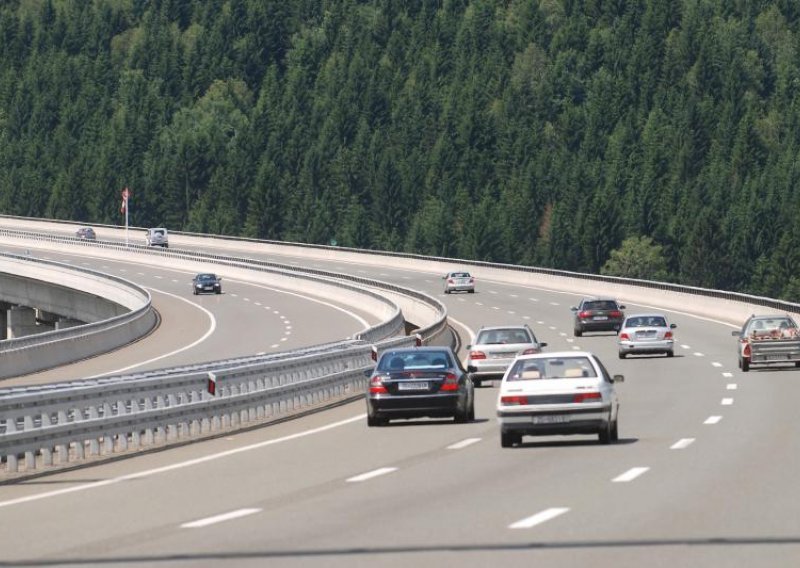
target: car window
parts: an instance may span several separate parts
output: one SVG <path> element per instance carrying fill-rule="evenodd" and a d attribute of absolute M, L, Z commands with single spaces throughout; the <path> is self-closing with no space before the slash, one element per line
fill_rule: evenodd
<path fill-rule="evenodd" d="M 452 274 L 451 272 L 451 277 L 458 278 L 467 278 L 471 275 L 467 272 L 453 272 Z"/>
<path fill-rule="evenodd" d="M 584 309 L 609 310 L 613 310 L 617 309 L 617 304 L 613 301 L 589 301 L 584 303 Z"/>
<path fill-rule="evenodd" d="M 475 344 L 489 345 L 494 344 L 508 344 L 531 343 L 532 339 L 527 330 L 523 329 L 500 329 L 484 330 L 479 333 Z"/>
<path fill-rule="evenodd" d="M 553 357 L 517 360 L 512 367 L 507 377 L 507 381 L 514 381 L 544 379 L 564 379 L 597 377 L 596 371 L 588 358 L 584 356 L 576 356 L 574 357 Z"/>
<path fill-rule="evenodd" d="M 394 371 L 414 369 L 444 369 L 452 366 L 451 358 L 446 351 L 404 351 L 402 352 L 388 352 L 382 356 L 377 368 L 380 371 Z"/>

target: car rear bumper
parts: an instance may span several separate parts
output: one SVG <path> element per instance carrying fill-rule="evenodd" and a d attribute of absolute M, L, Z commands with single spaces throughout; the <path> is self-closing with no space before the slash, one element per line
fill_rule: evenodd
<path fill-rule="evenodd" d="M 589 320 L 581 320 L 575 327 L 583 331 L 614 331 L 620 329 L 622 322 L 621 320 L 605 320 L 601 321 Z"/>
<path fill-rule="evenodd" d="M 513 361 L 513 359 L 498 359 L 496 360 L 488 360 L 468 361 L 467 365 L 475 368 L 476 370 L 471 373 L 473 377 L 485 378 L 494 377 L 499 378 L 503 376 L 510 365 Z"/>
<path fill-rule="evenodd" d="M 623 353 L 662 353 L 672 351 L 674 347 L 674 340 L 658 340 L 656 341 L 625 341 L 619 342 L 619 351 Z"/>
<path fill-rule="evenodd" d="M 414 395 L 410 396 L 396 395 L 385 396 L 387 395 L 367 396 L 368 413 L 372 416 L 379 416 L 389 418 L 393 418 L 429 416 L 453 416 L 457 410 L 462 396 L 458 393 L 448 394 Z"/>
<path fill-rule="evenodd" d="M 498 411 L 498 421 L 503 432 L 527 435 L 575 434 L 594 434 L 606 427 L 611 418 L 611 406 L 605 406 L 583 409 L 512 412 Z M 547 422 L 537 423 L 536 420 L 560 420 L 557 422 Z"/>

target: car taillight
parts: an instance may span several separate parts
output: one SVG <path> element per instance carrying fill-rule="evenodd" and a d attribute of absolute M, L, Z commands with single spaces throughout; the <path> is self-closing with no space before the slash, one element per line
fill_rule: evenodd
<path fill-rule="evenodd" d="M 746 343 L 743 350 L 743 356 L 748 357 L 752 356 L 751 355 L 751 347 L 749 343 Z"/>
<path fill-rule="evenodd" d="M 383 377 L 377 375 L 370 378 L 370 383 L 369 392 L 372 394 L 381 394 L 388 393 L 386 388 L 382 382 Z"/>
<path fill-rule="evenodd" d="M 673 335 L 671 331 L 666 331 L 664 337 L 666 339 L 672 339 L 673 337 Z"/>
<path fill-rule="evenodd" d="M 584 393 L 577 393 L 573 398 L 573 403 L 596 402 L 602 400 L 602 396 L 600 392 L 588 392 Z"/>
<path fill-rule="evenodd" d="M 528 405 L 528 400 L 526 396 L 513 395 L 515 396 L 502 396 L 500 401 L 502 405 L 510 406 L 515 405 Z"/>
<path fill-rule="evenodd" d="M 620 318 L 622 317 L 622 313 L 620 311 L 614 310 L 616 311 L 612 311 L 609 313 L 609 317 L 616 318 Z"/>
<path fill-rule="evenodd" d="M 445 376 L 445 380 L 440 389 L 440 391 L 454 391 L 458 390 L 458 378 L 454 373 L 449 373 Z"/>
<path fill-rule="evenodd" d="M 619 336 L 619 340 L 630 340 L 630 337 L 628 333 L 620 333 Z"/>
<path fill-rule="evenodd" d="M 451 278 L 447 280 L 447 283 L 450 284 L 454 284 L 454 280 Z"/>
<path fill-rule="evenodd" d="M 538 348 L 529 348 L 524 350 L 521 354 L 524 355 L 536 354 L 540 353 L 540 349 Z"/>
<path fill-rule="evenodd" d="M 469 280 L 469 284 L 470 282 L 471 284 L 474 283 L 474 278 L 471 277 Z"/>
<path fill-rule="evenodd" d="M 581 318 L 587 318 L 591 317 L 591 312 L 587 311 L 582 311 L 577 315 Z"/>
<path fill-rule="evenodd" d="M 482 360 L 487 358 L 485 353 L 481 351 L 471 351 L 468 357 L 472 360 Z"/>

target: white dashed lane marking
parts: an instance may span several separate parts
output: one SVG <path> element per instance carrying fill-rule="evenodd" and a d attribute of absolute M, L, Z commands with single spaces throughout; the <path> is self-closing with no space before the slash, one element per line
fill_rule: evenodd
<path fill-rule="evenodd" d="M 454 450 L 462 449 L 478 442 L 481 441 L 481 438 L 469 438 L 453 444 L 447 447 L 447 449 Z"/>
<path fill-rule="evenodd" d="M 684 438 L 672 445 L 670 449 L 677 450 L 686 448 L 696 440 L 693 438 Z"/>
<path fill-rule="evenodd" d="M 722 373 L 722 376 L 726 378 L 730 378 L 734 375 L 733 374 L 729 372 L 726 372 Z"/>
<path fill-rule="evenodd" d="M 618 483 L 629 482 L 637 478 L 642 475 L 650 469 L 649 467 L 634 467 L 622 474 L 613 479 L 612 482 Z"/>
<path fill-rule="evenodd" d="M 239 518 L 257 513 L 261 511 L 261 509 L 255 508 L 249 508 L 245 509 L 242 509 L 187 523 L 182 524 L 180 528 L 199 528 L 222 522 Z"/>
<path fill-rule="evenodd" d="M 716 362 L 712 362 L 712 366 L 713 366 L 717 368 L 721 368 L 723 366 L 722 363 Z"/>
<path fill-rule="evenodd" d="M 729 406 L 734 404 L 734 399 L 732 398 L 723 398 L 721 401 L 721 405 Z"/>
<path fill-rule="evenodd" d="M 686 350 L 688 350 L 692 348 L 688 345 L 682 344 L 681 347 L 682 348 Z"/>
<path fill-rule="evenodd" d="M 716 424 L 720 422 L 722 418 L 722 416 L 711 416 L 705 420 L 704 424 L 708 424 L 711 425 Z"/>
<path fill-rule="evenodd" d="M 700 352 L 693 352 L 694 356 L 699 357 L 704 357 L 704 354 Z"/>
<path fill-rule="evenodd" d="M 384 467 L 349 478 L 346 481 L 350 483 L 360 482 L 391 473 L 398 470 L 394 467 Z"/>
<path fill-rule="evenodd" d="M 531 528 L 560 516 L 568 512 L 570 508 L 550 508 L 528 517 L 509 525 L 509 529 L 524 529 Z"/>
<path fill-rule="evenodd" d="M 738 385 L 734 383 L 731 383 L 726 386 L 727 390 L 736 390 L 738 389 Z"/>

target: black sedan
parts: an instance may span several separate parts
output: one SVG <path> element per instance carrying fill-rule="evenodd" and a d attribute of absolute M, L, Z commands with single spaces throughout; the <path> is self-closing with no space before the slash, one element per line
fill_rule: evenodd
<path fill-rule="evenodd" d="M 80 227 L 76 232 L 76 237 L 81 240 L 89 240 L 93 241 L 96 240 L 96 233 L 92 227 Z"/>
<path fill-rule="evenodd" d="M 426 417 L 453 417 L 455 422 L 462 423 L 474 420 L 474 388 L 470 375 L 464 369 L 451 349 L 447 347 L 416 347 L 386 350 L 381 356 L 374 370 L 368 373 L 370 380 L 367 395 L 367 421 L 369 426 L 385 425 L 390 419 Z"/>
<path fill-rule="evenodd" d="M 194 278 L 192 282 L 193 294 L 197 295 L 206 292 L 210 293 L 221 294 L 222 292 L 221 278 L 212 273 L 199 273 Z"/>

